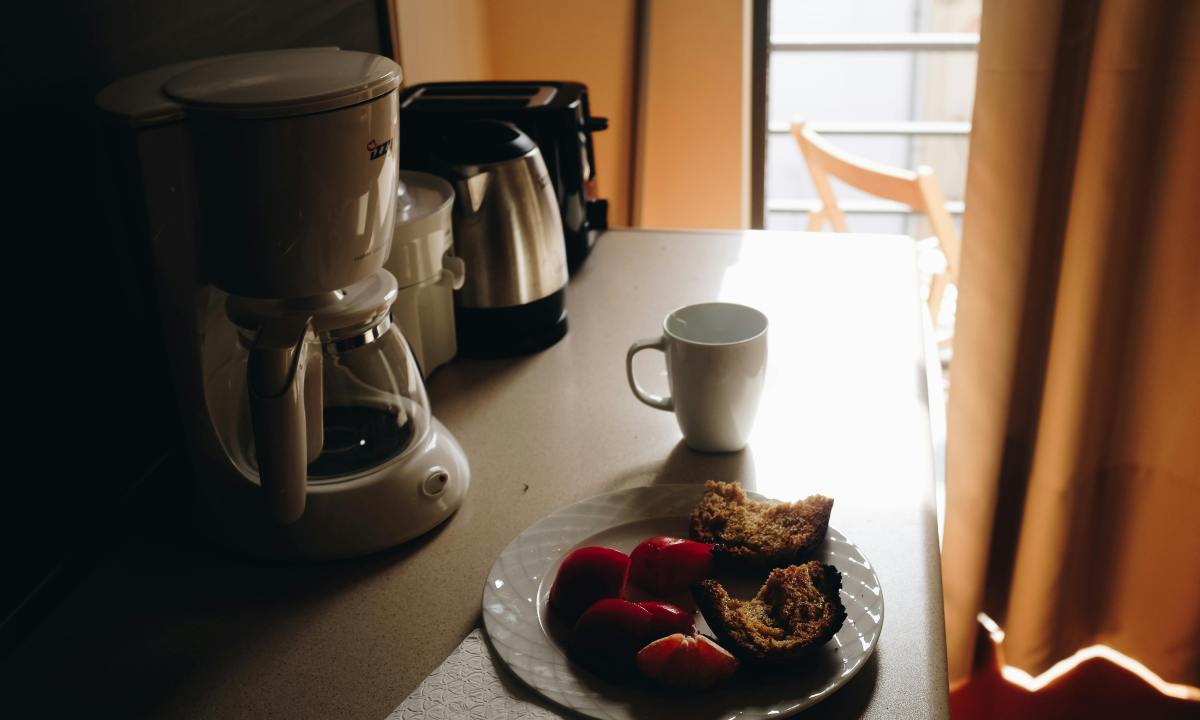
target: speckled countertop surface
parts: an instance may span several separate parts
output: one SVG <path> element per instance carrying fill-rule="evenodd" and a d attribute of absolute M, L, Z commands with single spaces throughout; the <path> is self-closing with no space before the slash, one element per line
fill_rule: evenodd
<path fill-rule="evenodd" d="M 881 578 L 888 611 L 877 653 L 849 685 L 802 717 L 922 718 L 948 716 L 944 635 L 920 312 L 912 243 L 899 237 L 782 233 L 613 231 L 606 234 L 568 291 L 569 333 L 563 341 L 539 355 L 507 360 L 457 362 L 436 372 L 428 388 L 434 412 L 458 438 L 472 462 L 472 488 L 461 511 L 441 528 L 414 543 L 359 560 L 309 565 L 264 564 L 217 551 L 180 531 L 177 538 L 136 531 L 106 555 L 61 606 L 0 667 L 0 716 L 85 716 L 356 718 L 383 720 L 478 624 L 483 581 L 497 553 L 529 524 L 562 505 L 602 492 L 649 483 L 736 480 L 768 496 L 791 500 L 818 491 L 837 498 L 832 524 L 863 548 Z M 694 454 L 683 446 L 673 416 L 641 405 L 625 385 L 624 352 L 633 340 L 657 334 L 663 315 L 680 305 L 714 299 L 738 300 L 759 307 L 770 317 L 768 382 L 749 449 L 724 456 Z M 666 390 L 660 357 L 642 352 L 635 367 L 650 390 Z"/>

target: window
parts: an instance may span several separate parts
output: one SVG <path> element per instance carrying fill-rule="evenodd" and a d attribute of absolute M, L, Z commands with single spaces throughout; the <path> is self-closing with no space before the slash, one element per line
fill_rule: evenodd
<path fill-rule="evenodd" d="M 981 0 L 769 0 L 769 41 L 767 46 L 766 137 L 757 141 L 765 143 L 764 226 L 768 229 L 804 230 L 809 211 L 819 206 L 805 163 L 788 131 L 792 118 L 803 118 L 830 141 L 846 151 L 880 163 L 912 169 L 925 163 L 936 171 L 956 221 L 961 217 L 973 96 Z M 835 182 L 834 188 L 852 231 L 898 233 L 921 237 L 931 234 L 924 219 L 900 207 Z"/>

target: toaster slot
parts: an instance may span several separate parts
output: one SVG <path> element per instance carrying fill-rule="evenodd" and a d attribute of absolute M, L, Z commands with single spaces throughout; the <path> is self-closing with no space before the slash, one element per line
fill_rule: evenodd
<path fill-rule="evenodd" d="M 469 84 L 471 85 L 430 85 L 422 88 L 407 101 L 406 105 L 416 107 L 458 106 L 467 105 L 483 107 L 514 108 L 547 106 L 557 94 L 557 87 L 545 85 Z"/>
<path fill-rule="evenodd" d="M 444 85 L 440 86 L 434 85 L 425 89 L 422 94 L 426 97 L 459 96 L 533 96 L 542 88 L 538 86 L 505 86 L 483 85 L 453 86 Z"/>

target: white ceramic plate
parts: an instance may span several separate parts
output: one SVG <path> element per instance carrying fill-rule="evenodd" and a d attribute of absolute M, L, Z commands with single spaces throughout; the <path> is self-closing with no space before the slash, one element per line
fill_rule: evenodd
<path fill-rule="evenodd" d="M 841 594 L 848 618 L 832 641 L 804 664 L 767 672 L 741 669 L 729 683 L 705 692 L 688 695 L 661 693 L 607 683 L 568 661 L 565 650 L 565 628 L 547 612 L 547 597 L 560 561 L 574 548 L 600 544 L 629 552 L 645 538 L 656 535 L 687 537 L 687 518 L 704 490 L 699 485 L 659 485 L 633 488 L 590 498 L 552 513 L 525 530 L 505 548 L 490 571 L 483 597 L 483 625 L 498 655 L 519 678 L 548 699 L 589 717 L 616 720 L 653 717 L 682 717 L 719 720 L 787 717 L 815 704 L 849 682 L 874 651 L 883 622 L 884 604 L 879 579 L 860 549 L 831 527 L 815 558 L 839 568 L 844 579 Z M 735 581 L 726 584 L 733 596 L 750 597 L 761 578 L 740 586 Z M 697 626 L 701 632 L 712 634 L 698 612 Z"/>

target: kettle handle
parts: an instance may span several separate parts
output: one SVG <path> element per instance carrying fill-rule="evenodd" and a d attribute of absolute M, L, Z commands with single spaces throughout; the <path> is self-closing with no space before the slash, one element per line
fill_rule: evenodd
<path fill-rule="evenodd" d="M 306 410 L 320 418 L 320 407 L 305 407 L 313 404 L 313 393 L 304 392 L 307 366 L 304 343 L 308 332 L 309 318 L 300 322 L 290 319 L 261 326 L 249 353 L 247 372 L 247 382 L 260 478 L 268 511 L 278 524 L 288 524 L 299 519 L 305 510 L 308 452 Z"/>

